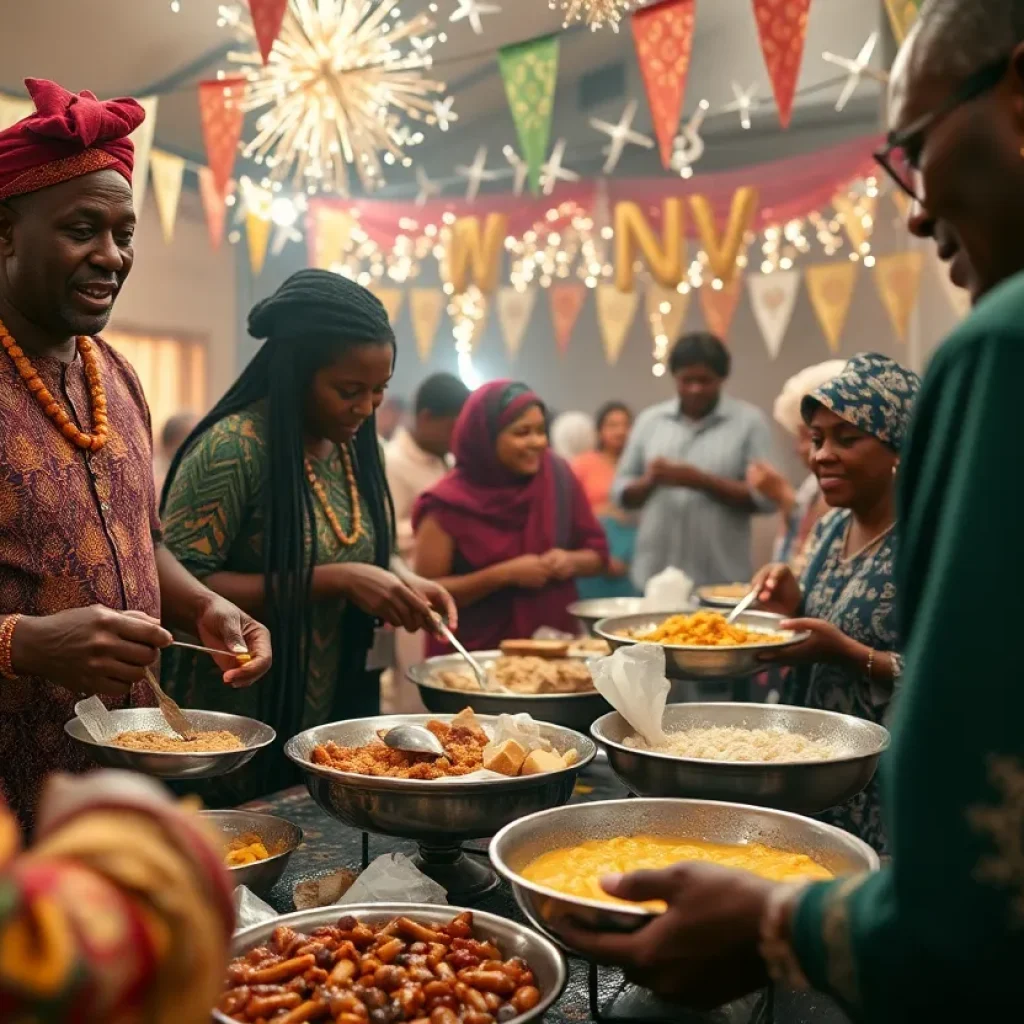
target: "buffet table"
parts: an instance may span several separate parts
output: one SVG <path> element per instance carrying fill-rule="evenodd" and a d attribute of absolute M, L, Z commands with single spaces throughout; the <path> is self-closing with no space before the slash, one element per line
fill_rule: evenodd
<path fill-rule="evenodd" d="M 565 993 L 545 1019 L 556 1024 L 585 1021 L 674 1022 L 686 1024 L 846 1024 L 847 1018 L 826 997 L 813 993 L 773 993 L 771 997 L 751 997 L 709 1014 L 691 1013 L 659 1004 L 641 991 L 624 984 L 620 973 L 610 969 L 592 970 L 581 960 L 569 959 L 569 981 Z M 304 789 L 294 788 L 247 807 L 279 815 L 301 826 L 306 840 L 294 854 L 286 874 L 266 900 L 281 913 L 293 911 L 292 892 L 295 882 L 345 868 L 359 871 L 365 855 L 371 859 L 389 852 L 416 853 L 415 843 L 374 835 L 369 836 L 343 825 L 321 812 Z M 618 799 L 628 795 L 602 760 L 591 765 L 580 778 L 572 801 Z M 474 904 L 480 909 L 524 921 L 507 885 L 503 883 Z M 486 842 L 468 843 L 464 848 L 474 856 L 486 857 Z"/>

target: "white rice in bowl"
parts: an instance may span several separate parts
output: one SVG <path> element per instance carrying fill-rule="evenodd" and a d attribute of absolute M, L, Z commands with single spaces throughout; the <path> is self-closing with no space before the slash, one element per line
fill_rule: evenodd
<path fill-rule="evenodd" d="M 624 739 L 625 747 L 682 758 L 759 763 L 827 760 L 837 756 L 838 751 L 830 744 L 800 734 L 777 729 L 748 729 L 736 727 L 703 727 L 669 733 L 663 743 L 653 746 L 637 734 Z"/>

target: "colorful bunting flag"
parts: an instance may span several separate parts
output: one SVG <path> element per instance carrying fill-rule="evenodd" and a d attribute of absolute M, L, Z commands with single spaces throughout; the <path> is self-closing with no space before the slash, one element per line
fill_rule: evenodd
<path fill-rule="evenodd" d="M 569 345 L 575 325 L 586 299 L 587 289 L 582 283 L 554 284 L 549 290 L 555 339 L 559 351 L 564 355 Z"/>
<path fill-rule="evenodd" d="M 855 200 L 845 193 L 839 193 L 832 197 L 832 205 L 839 216 L 854 251 L 860 254 L 865 253 L 872 237 L 876 216 L 877 198 L 865 195 Z"/>
<path fill-rule="evenodd" d="M 530 187 L 535 194 L 539 192 L 541 169 L 547 155 L 556 86 L 559 54 L 559 40 L 555 34 L 504 47 L 498 51 L 498 61 L 510 109 L 516 129 L 522 158 L 527 164 Z"/>
<path fill-rule="evenodd" d="M 245 88 L 245 81 L 237 78 L 220 81 L 207 81 L 199 84 L 199 102 L 203 133 L 208 162 L 218 189 L 222 195 L 227 196 L 244 122 L 244 113 L 241 104 Z"/>
<path fill-rule="evenodd" d="M 165 242 L 169 244 L 173 241 L 177 211 L 181 193 L 185 164 L 184 158 L 154 148 L 150 155 L 150 165 L 153 182 L 153 188 L 163 235 Z"/>
<path fill-rule="evenodd" d="M 317 203 L 313 217 L 313 234 L 312 241 L 314 256 L 314 264 L 318 269 L 330 270 L 336 264 L 341 262 L 349 246 L 355 224 L 353 217 L 346 211 L 327 204 Z"/>
<path fill-rule="evenodd" d="M 739 302 L 742 280 L 738 275 L 720 289 L 716 289 L 706 281 L 700 290 L 703 313 L 708 330 L 722 340 L 727 341 L 730 328 Z"/>
<path fill-rule="evenodd" d="M 857 279 L 857 264 L 847 260 L 842 260 L 808 267 L 806 271 L 807 288 L 815 312 L 832 352 L 838 352 L 840 340 L 850 307 Z"/>
<path fill-rule="evenodd" d="M 140 217 L 146 196 L 149 176 L 150 156 L 155 133 L 159 101 L 157 97 L 147 97 L 139 101 L 145 112 L 145 121 L 130 135 L 135 148 L 133 178 L 133 201 L 136 215 Z"/>
<path fill-rule="evenodd" d="M 376 285 L 371 285 L 369 289 L 383 305 L 390 323 L 394 327 L 400 315 L 404 297 L 404 293 L 398 288 Z"/>
<path fill-rule="evenodd" d="M 898 43 L 902 44 L 917 18 L 924 0 L 886 0 L 886 5 L 895 39 Z"/>
<path fill-rule="evenodd" d="M 253 27 L 257 40 L 263 63 L 267 65 L 274 43 L 279 35 L 288 6 L 289 0 L 248 0 Z"/>
<path fill-rule="evenodd" d="M 596 292 L 597 316 L 603 344 L 608 365 L 613 366 L 617 363 L 630 328 L 633 323 L 640 298 L 636 292 L 622 292 L 613 284 L 598 284 Z"/>
<path fill-rule="evenodd" d="M 647 288 L 645 298 L 645 310 L 653 337 L 664 336 L 672 343 L 680 336 L 692 293 L 691 289 L 682 294 L 675 288 L 665 288 L 652 281 Z"/>
<path fill-rule="evenodd" d="M 810 0 L 752 0 L 764 59 L 775 97 L 780 122 L 783 128 L 789 128 L 793 103 L 800 71 L 806 35 Z"/>
<path fill-rule="evenodd" d="M 924 253 L 916 250 L 896 253 L 878 257 L 874 269 L 875 282 L 898 339 L 906 343 L 911 314 L 917 302 L 924 261 Z"/>
<path fill-rule="evenodd" d="M 258 277 L 262 272 L 265 262 L 266 255 L 272 224 L 270 217 L 250 208 L 246 215 L 246 228 L 250 266 L 253 277 Z"/>
<path fill-rule="evenodd" d="M 537 293 L 536 288 L 530 287 L 522 291 L 512 287 L 502 287 L 497 294 L 497 305 L 499 322 L 508 356 L 513 361 L 517 358 L 534 309 Z"/>
<path fill-rule="evenodd" d="M 409 300 L 410 314 L 418 354 L 421 362 L 426 364 L 431 354 L 446 304 L 446 297 L 441 289 L 431 288 L 414 288 L 410 290 Z"/>
<path fill-rule="evenodd" d="M 199 190 L 206 220 L 211 244 L 214 250 L 219 249 L 223 238 L 226 215 L 226 195 L 220 193 L 211 170 L 207 167 L 201 167 L 198 171 Z M 233 189 L 233 181 L 229 188 L 229 194 Z"/>
<path fill-rule="evenodd" d="M 761 331 L 767 349 L 772 360 L 776 359 L 792 318 L 802 276 L 798 270 L 780 270 L 767 274 L 751 274 L 746 278 L 755 319 Z"/>
<path fill-rule="evenodd" d="M 674 142 L 683 106 L 693 40 L 695 0 L 665 0 L 641 9 L 632 15 L 632 26 L 638 62 L 644 82 L 649 107 L 663 165 L 666 169 L 670 168 Z"/>

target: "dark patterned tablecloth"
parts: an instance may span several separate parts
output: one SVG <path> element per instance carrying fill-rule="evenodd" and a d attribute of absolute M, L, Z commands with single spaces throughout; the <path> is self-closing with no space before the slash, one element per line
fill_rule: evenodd
<path fill-rule="evenodd" d="M 597 994 L 602 1016 L 592 1013 L 587 964 L 577 959 L 569 959 L 569 981 L 564 995 L 544 1019 L 552 1024 L 599 1020 L 676 1022 L 683 1024 L 844 1024 L 848 1021 L 827 998 L 813 993 L 776 993 L 773 1008 L 768 1008 L 761 997 L 752 997 L 709 1014 L 698 1014 L 658 1004 L 645 993 L 624 984 L 617 971 L 601 969 L 597 975 Z M 292 892 L 296 882 L 345 868 L 359 871 L 363 850 L 363 834 L 332 819 L 316 806 L 304 789 L 292 789 L 248 806 L 287 818 L 302 827 L 306 839 L 291 860 L 288 871 L 266 901 L 282 914 L 293 911 Z M 604 763 L 596 763 L 582 773 L 573 798 L 574 802 L 622 798 L 627 794 Z M 476 908 L 519 921 L 525 920 L 505 882 L 473 904 Z M 373 835 L 369 837 L 369 859 L 391 852 L 416 853 L 415 843 Z M 486 855 L 486 842 L 466 844 L 465 848 Z"/>

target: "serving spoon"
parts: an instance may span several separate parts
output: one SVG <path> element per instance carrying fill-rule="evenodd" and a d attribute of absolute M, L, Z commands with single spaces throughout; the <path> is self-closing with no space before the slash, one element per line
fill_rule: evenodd
<path fill-rule="evenodd" d="M 757 602 L 759 595 L 759 588 L 755 587 L 748 592 L 736 605 L 727 616 L 726 620 L 728 624 L 732 624 L 745 612 L 749 609 Z"/>
<path fill-rule="evenodd" d="M 496 684 L 492 685 L 483 666 L 475 659 L 461 643 L 441 616 L 435 613 L 434 620 L 437 629 L 462 657 L 467 663 L 477 681 L 482 692 L 504 692 L 504 688 Z"/>
<path fill-rule="evenodd" d="M 437 757 L 444 756 L 445 752 L 443 747 L 435 735 L 423 726 L 411 724 L 401 724 L 379 734 L 385 745 L 393 749 L 415 754 L 423 754 L 432 755 Z"/>

